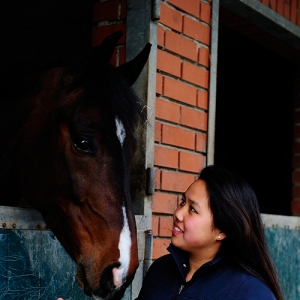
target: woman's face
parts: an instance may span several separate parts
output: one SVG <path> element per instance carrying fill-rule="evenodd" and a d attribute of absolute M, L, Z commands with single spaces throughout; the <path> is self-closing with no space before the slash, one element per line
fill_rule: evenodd
<path fill-rule="evenodd" d="M 174 214 L 174 224 L 172 232 L 172 244 L 177 247 L 190 253 L 205 253 L 210 254 L 213 258 L 221 246 L 221 241 L 225 238 L 225 234 L 215 227 L 213 223 L 213 217 L 212 212 L 209 206 L 209 200 L 207 195 L 205 182 L 201 180 L 197 180 L 191 185 L 183 195 L 181 202 L 176 210 Z"/>

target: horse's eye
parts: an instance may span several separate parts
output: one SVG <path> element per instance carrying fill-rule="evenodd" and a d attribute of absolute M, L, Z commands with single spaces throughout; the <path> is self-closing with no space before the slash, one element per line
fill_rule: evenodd
<path fill-rule="evenodd" d="M 83 138 L 77 138 L 73 140 L 74 147 L 80 152 L 86 154 L 92 154 L 93 152 L 91 148 L 90 142 L 87 139 Z"/>

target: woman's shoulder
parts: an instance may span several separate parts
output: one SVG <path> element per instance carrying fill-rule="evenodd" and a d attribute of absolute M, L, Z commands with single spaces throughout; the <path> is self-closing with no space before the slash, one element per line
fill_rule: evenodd
<path fill-rule="evenodd" d="M 231 282 L 230 287 L 227 292 L 228 292 L 228 299 L 257 299 L 272 300 L 276 300 L 275 296 L 267 285 L 260 279 L 251 274 L 250 273 L 239 268 L 234 268 L 230 270 L 231 272 L 231 276 L 227 276 L 232 278 Z"/>

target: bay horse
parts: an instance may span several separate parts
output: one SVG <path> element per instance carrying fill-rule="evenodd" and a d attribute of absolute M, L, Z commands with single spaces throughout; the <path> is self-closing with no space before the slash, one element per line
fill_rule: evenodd
<path fill-rule="evenodd" d="M 10 78 L 1 90 L 1 104 L 7 108 L 1 110 L 0 189 L 0 205 L 15 206 L 22 197 L 33 207 L 40 211 L 46 223 L 54 233 L 68 253 L 77 264 L 77 280 L 86 294 L 97 299 L 120 299 L 132 281 L 138 266 L 138 256 L 135 217 L 132 210 L 130 191 L 130 164 L 136 148 L 134 132 L 139 121 L 143 116 L 141 103 L 131 87 L 138 77 L 147 61 L 151 46 L 149 43 L 133 60 L 115 68 L 109 65 L 114 49 L 123 32 L 119 31 L 106 38 L 100 46 L 92 48 L 89 58 L 73 61 L 72 65 L 56 66 L 45 71 L 43 67 L 26 69 L 26 72 L 14 72 L 14 77 Z"/>

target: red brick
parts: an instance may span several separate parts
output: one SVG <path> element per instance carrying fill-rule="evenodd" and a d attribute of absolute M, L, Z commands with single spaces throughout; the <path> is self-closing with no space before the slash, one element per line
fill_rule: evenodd
<path fill-rule="evenodd" d="M 157 44 L 162 47 L 164 47 L 164 39 L 165 31 L 163 27 L 159 25 L 158 26 L 158 31 Z"/>
<path fill-rule="evenodd" d="M 168 4 L 169 3 L 182 10 L 196 17 L 199 17 L 200 5 L 200 1 L 198 0 L 190 0 L 186 1 L 178 0 L 168 0 Z"/>
<path fill-rule="evenodd" d="M 200 47 L 198 51 L 198 60 L 199 64 L 203 65 L 204 66 L 209 67 L 210 65 L 210 56 L 209 49 L 205 47 Z"/>
<path fill-rule="evenodd" d="M 169 30 L 168 29 L 165 33 L 165 48 L 169 50 L 184 57 L 188 58 L 194 61 L 197 61 L 197 44 L 183 36 Z"/>
<path fill-rule="evenodd" d="M 260 0 L 262 3 L 263 4 L 267 6 L 268 6 L 269 2 L 269 0 Z"/>
<path fill-rule="evenodd" d="M 199 108 L 208 109 L 208 92 L 203 90 L 198 90 L 197 93 L 197 105 Z"/>
<path fill-rule="evenodd" d="M 293 186 L 292 189 L 292 197 L 293 199 L 297 198 L 300 199 L 300 186 Z"/>
<path fill-rule="evenodd" d="M 156 73 L 156 93 L 161 94 L 163 93 L 163 77 L 160 73 Z"/>
<path fill-rule="evenodd" d="M 208 24 L 212 23 L 211 22 L 211 5 L 208 4 L 204 2 L 201 2 L 200 7 L 200 19 Z"/>
<path fill-rule="evenodd" d="M 277 5 L 276 10 L 279 14 L 283 16 L 283 12 L 284 0 L 277 0 Z"/>
<path fill-rule="evenodd" d="M 195 181 L 195 176 L 189 174 L 176 172 L 162 171 L 161 176 L 161 189 L 166 191 L 182 193 L 186 191 L 189 186 Z"/>
<path fill-rule="evenodd" d="M 113 25 L 97 27 L 93 27 L 92 32 L 92 46 L 96 46 L 100 45 L 103 40 L 109 35 L 119 30 L 121 30 L 123 31 L 123 35 L 118 42 L 118 44 L 124 44 L 126 39 L 125 35 L 126 29 L 126 24 L 115 24 Z"/>
<path fill-rule="evenodd" d="M 153 195 L 152 204 L 152 210 L 154 213 L 169 214 L 173 214 L 177 206 L 177 196 L 176 194 L 162 193 L 156 193 Z"/>
<path fill-rule="evenodd" d="M 159 49 L 157 51 L 157 69 L 173 75 L 179 77 L 180 77 L 181 73 L 181 59 L 178 57 L 168 53 Z"/>
<path fill-rule="evenodd" d="M 121 8 L 120 17 L 121 19 L 125 19 L 127 15 L 127 0 L 121 0 Z"/>
<path fill-rule="evenodd" d="M 291 3 L 291 12 L 290 21 L 296 24 L 297 16 L 297 0 L 292 0 Z"/>
<path fill-rule="evenodd" d="M 292 179 L 293 177 L 292 182 L 295 184 L 300 184 L 300 172 L 296 171 L 295 170 L 292 174 Z"/>
<path fill-rule="evenodd" d="M 196 40 L 207 45 L 210 45 L 210 27 L 202 23 L 196 21 L 186 16 L 184 16 L 183 21 L 183 33 L 191 38 Z"/>
<path fill-rule="evenodd" d="M 300 214 L 300 201 L 298 200 L 293 200 L 291 203 L 291 207 L 292 215 L 296 215 L 299 216 Z"/>
<path fill-rule="evenodd" d="M 152 232 L 153 236 L 158 236 L 159 234 L 159 217 L 157 216 L 152 216 Z"/>
<path fill-rule="evenodd" d="M 200 111 L 187 107 L 182 106 L 181 109 L 181 118 L 180 123 L 186 126 L 194 128 L 201 130 L 207 131 L 207 113 Z"/>
<path fill-rule="evenodd" d="M 207 136 L 205 134 L 201 133 L 197 133 L 196 136 L 196 151 L 204 153 L 206 153 L 207 141 Z"/>
<path fill-rule="evenodd" d="M 167 217 L 160 217 L 159 224 L 159 236 L 162 237 L 171 237 L 172 233 L 173 223 L 173 217 L 169 217 L 165 216 Z"/>
<path fill-rule="evenodd" d="M 200 67 L 185 61 L 182 64 L 182 79 L 202 87 L 207 88 L 208 88 L 209 82 L 209 72 L 206 70 Z"/>
<path fill-rule="evenodd" d="M 121 46 L 118 50 L 119 60 L 118 66 L 121 65 L 123 65 L 126 61 L 126 53 L 124 45 L 122 48 Z"/>
<path fill-rule="evenodd" d="M 161 187 L 161 171 L 158 169 L 156 169 L 155 172 L 155 189 L 160 189 Z"/>
<path fill-rule="evenodd" d="M 162 124 L 159 122 L 155 122 L 155 135 L 154 137 L 156 142 L 161 142 L 162 128 Z"/>
<path fill-rule="evenodd" d="M 170 244 L 170 239 L 160 239 L 154 238 L 153 241 L 153 259 L 156 259 L 164 255 L 169 253 L 166 249 Z"/>
<path fill-rule="evenodd" d="M 201 173 L 199 172 L 203 169 L 205 161 L 205 157 L 203 155 L 199 154 L 184 152 L 181 151 L 179 154 L 179 169 L 185 171 L 190 172 Z"/>
<path fill-rule="evenodd" d="M 118 13 L 118 9 L 119 1 L 117 0 L 109 0 L 111 1 L 102 2 L 98 2 L 94 4 L 93 9 L 93 23 L 96 23 L 101 21 L 118 20 L 119 18 Z"/>
<path fill-rule="evenodd" d="M 180 82 L 180 81 L 165 77 L 164 80 L 164 86 L 163 90 L 164 96 L 171 98 L 175 100 L 195 106 L 196 105 L 197 95 L 197 89 L 185 83 Z"/>
<path fill-rule="evenodd" d="M 156 145 L 154 148 L 154 165 L 164 167 L 172 168 L 177 169 L 178 167 L 178 152 L 176 149 L 172 149 Z"/>
<path fill-rule="evenodd" d="M 157 97 L 156 104 L 156 118 L 168 121 L 175 123 L 179 123 L 180 117 L 180 106 L 177 104 L 173 102 L 168 101 L 158 98 Z"/>
<path fill-rule="evenodd" d="M 182 30 L 182 14 L 178 11 L 168 6 L 161 2 L 160 9 L 161 9 L 160 14 L 161 18 L 160 18 L 159 22 L 176 31 L 181 32 Z"/>
<path fill-rule="evenodd" d="M 173 126 L 166 124 L 162 124 L 162 143 L 170 145 L 188 149 L 194 150 L 195 146 L 195 134 L 193 131 L 174 126 Z"/>
<path fill-rule="evenodd" d="M 270 0 L 269 3 L 269 7 L 273 9 L 275 12 L 276 10 L 276 8 L 277 0 Z"/>
<path fill-rule="evenodd" d="M 284 4 L 284 12 L 283 16 L 289 20 L 290 18 L 290 4 L 286 2 Z"/>

